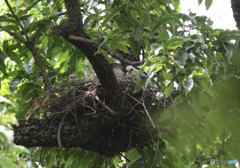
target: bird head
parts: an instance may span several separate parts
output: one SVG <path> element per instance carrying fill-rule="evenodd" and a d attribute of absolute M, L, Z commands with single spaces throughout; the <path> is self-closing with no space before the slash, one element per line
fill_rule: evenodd
<path fill-rule="evenodd" d="M 78 78 L 75 74 L 71 74 L 69 77 L 69 81 L 78 80 Z"/>

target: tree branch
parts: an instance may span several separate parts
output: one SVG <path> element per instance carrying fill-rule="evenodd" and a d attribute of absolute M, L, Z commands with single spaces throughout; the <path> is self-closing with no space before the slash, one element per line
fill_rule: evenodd
<path fill-rule="evenodd" d="M 49 77 L 43 65 L 41 60 L 38 55 L 36 49 L 35 51 L 34 44 L 31 42 L 27 43 L 26 44 L 26 45 L 32 54 L 34 58 L 34 60 L 35 60 L 43 75 L 43 77 L 45 81 L 45 83 L 48 89 L 50 90 L 52 89 L 52 85 L 49 79 Z"/>
<path fill-rule="evenodd" d="M 12 36 L 24 44 L 26 43 L 24 39 L 20 37 L 16 34 L 13 32 L 9 30 L 6 30 L 7 33 L 11 36 Z M 3 27 L 0 23 L 0 29 L 3 28 Z"/>
<path fill-rule="evenodd" d="M 27 34 L 21 23 L 20 23 L 18 18 L 12 9 L 12 8 L 8 2 L 7 0 L 4 0 L 12 14 L 15 18 L 16 19 L 17 17 L 17 22 L 18 24 L 21 28 L 24 33 L 24 34 L 26 38 L 28 42 L 29 40 L 28 35 Z"/>
<path fill-rule="evenodd" d="M 82 20 L 82 16 L 80 8 L 81 8 L 80 4 L 78 0 L 64 0 L 68 15 L 68 23 L 62 26 L 56 26 L 55 32 L 58 33 L 68 41 L 78 48 L 84 53 L 91 64 L 101 84 L 104 88 L 106 95 L 106 103 L 113 111 L 117 111 L 120 115 L 124 115 L 126 108 L 130 108 L 128 102 L 124 102 L 124 107 L 122 106 L 123 102 L 118 100 L 123 100 L 123 93 L 119 89 L 118 83 L 110 64 L 103 54 L 99 53 L 94 55 L 98 50 L 99 45 L 94 42 L 89 35 L 84 32 Z M 79 37 L 84 40 L 79 41 L 74 38 Z M 69 34 L 71 38 L 73 39 L 69 38 Z"/>
<path fill-rule="evenodd" d="M 120 61 L 129 65 L 139 65 L 143 63 L 142 61 L 133 62 L 123 58 L 113 53 L 111 53 L 111 52 L 107 47 L 103 46 L 100 47 L 105 50 L 110 55 L 114 58 L 119 60 Z M 92 44 L 96 46 L 97 47 L 101 46 L 100 45 L 100 43 L 96 41 L 89 39 L 81 37 L 77 37 L 71 34 L 68 37 L 69 40 L 78 41 Z"/>

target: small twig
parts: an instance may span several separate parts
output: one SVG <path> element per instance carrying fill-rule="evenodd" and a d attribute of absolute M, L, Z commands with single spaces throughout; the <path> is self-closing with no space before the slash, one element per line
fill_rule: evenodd
<path fill-rule="evenodd" d="M 120 154 L 126 161 L 130 163 L 131 161 L 125 156 L 121 153 Z"/>
<path fill-rule="evenodd" d="M 65 12 L 57 14 L 57 16 L 59 16 L 63 15 L 68 14 L 68 12 Z"/>
<path fill-rule="evenodd" d="M 106 110 L 107 110 L 114 115 L 118 114 L 110 108 L 99 99 L 97 95 L 95 98 Z"/>
<path fill-rule="evenodd" d="M 151 117 L 149 114 L 149 113 L 146 108 L 144 101 L 143 102 L 142 104 L 147 115 L 154 128 L 155 128 L 155 126 Z"/>
<path fill-rule="evenodd" d="M 41 166 L 42 157 L 43 151 L 43 147 L 41 147 L 41 151 L 39 163 Z"/>
<path fill-rule="evenodd" d="M 101 48 L 105 50 L 110 55 L 114 58 L 119 60 L 120 61 L 125 63 L 129 65 L 139 65 L 143 63 L 143 61 L 133 62 L 132 62 L 117 55 L 113 53 L 111 53 L 111 51 L 106 47 L 102 45 Z M 100 43 L 96 41 L 89 39 L 77 36 L 75 36 L 71 34 L 68 37 L 69 40 L 78 41 L 88 43 L 95 45 L 99 47 L 100 45 Z"/>
<path fill-rule="evenodd" d="M 26 38 L 28 42 L 29 40 L 28 35 L 27 34 L 21 23 L 20 24 L 19 20 L 17 20 L 18 25 L 19 25 L 24 33 L 24 34 Z M 8 2 L 7 0 L 4 0 L 12 14 L 16 19 L 17 17 L 13 10 L 12 9 L 12 8 Z"/>
<path fill-rule="evenodd" d="M 12 36 L 24 44 L 26 43 L 24 39 L 20 37 L 16 34 L 13 32 L 9 30 L 6 30 L 7 33 L 11 36 Z M 0 28 L 4 28 L 3 27 L 0 23 Z"/>
<path fill-rule="evenodd" d="M 62 129 L 63 122 L 65 118 L 68 113 L 69 112 L 66 112 L 63 117 L 59 125 L 57 134 L 57 138 L 58 144 L 60 149 L 62 149 L 62 145 L 60 135 L 61 137 L 61 127 Z"/>
<path fill-rule="evenodd" d="M 84 114 L 86 115 L 90 115 L 95 114 L 98 112 L 90 106 L 86 105 L 85 106 L 82 102 L 81 104 L 84 106 L 82 107 L 87 107 L 91 109 L 93 112 L 91 113 Z"/>
<path fill-rule="evenodd" d="M 122 7 L 124 12 L 126 16 L 128 15 L 123 5 L 122 4 L 121 0 L 118 0 L 121 5 L 121 7 Z"/>
<path fill-rule="evenodd" d="M 35 33 L 32 39 L 32 43 L 34 43 L 36 40 L 37 36 L 38 36 L 41 29 L 41 27 L 39 27 Z"/>

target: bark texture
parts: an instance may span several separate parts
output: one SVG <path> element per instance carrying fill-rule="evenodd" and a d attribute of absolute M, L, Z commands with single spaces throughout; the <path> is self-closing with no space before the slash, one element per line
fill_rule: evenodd
<path fill-rule="evenodd" d="M 109 106 L 119 114 L 117 115 L 124 115 L 124 112 L 121 107 L 122 107 L 122 102 L 118 100 L 123 100 L 123 95 L 119 90 L 118 84 L 115 76 L 111 68 L 109 63 L 103 54 L 98 54 L 94 56 L 94 52 L 98 51 L 98 46 L 88 43 L 76 41 L 69 40 L 68 37 L 71 34 L 78 37 L 83 37 L 92 40 L 90 36 L 84 32 L 83 27 L 82 19 L 82 15 L 80 9 L 80 4 L 78 0 L 65 0 L 65 5 L 67 9 L 68 17 L 68 23 L 63 26 L 61 26 L 57 27 L 59 34 L 78 48 L 83 52 L 84 52 L 90 63 L 91 63 L 94 70 L 95 71 L 100 82 L 103 86 L 105 90 L 107 99 L 107 105 L 109 102 Z M 124 105 L 127 106 L 127 104 Z"/>
<path fill-rule="evenodd" d="M 237 24 L 238 29 L 240 29 L 240 1 L 238 0 L 231 0 L 231 5 L 233 12 L 233 16 Z"/>

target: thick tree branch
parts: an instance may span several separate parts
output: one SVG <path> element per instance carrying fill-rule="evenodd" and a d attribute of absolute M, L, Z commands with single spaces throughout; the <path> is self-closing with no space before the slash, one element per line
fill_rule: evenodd
<path fill-rule="evenodd" d="M 123 100 L 123 96 L 122 92 L 120 92 L 117 80 L 109 63 L 103 54 L 99 53 L 99 54 L 94 55 L 98 50 L 98 45 L 95 44 L 82 41 L 78 41 L 75 39 L 68 39 L 69 35 L 72 35 L 72 37 L 80 37 L 86 39 L 87 39 L 92 42 L 93 41 L 89 35 L 85 33 L 83 29 L 82 16 L 80 9 L 80 4 L 78 0 L 64 0 L 68 15 L 68 23 L 63 26 L 59 26 L 55 27 L 57 28 L 55 32 L 59 33 L 59 34 L 78 48 L 83 52 L 84 52 L 90 63 L 91 63 L 94 70 L 95 71 L 100 82 L 104 88 L 106 95 L 106 100 L 107 100 L 106 104 L 110 104 L 115 106 L 112 107 L 110 106 L 111 109 L 120 113 L 122 112 L 121 116 L 122 114 L 123 116 L 126 109 L 127 108 L 131 108 L 127 105 L 126 101 L 123 108 L 123 102 L 118 100 Z"/>
<path fill-rule="evenodd" d="M 107 47 L 103 46 L 100 47 L 105 50 L 110 55 L 114 58 L 119 60 L 120 61 L 129 65 L 139 65 L 143 63 L 142 61 L 134 62 L 130 61 L 119 56 L 113 53 L 111 53 L 111 52 Z M 68 37 L 69 40 L 78 41 L 92 44 L 96 46 L 97 47 L 101 46 L 100 45 L 100 43 L 96 41 L 89 39 L 88 39 L 81 37 L 77 37 L 71 34 Z"/>
<path fill-rule="evenodd" d="M 231 5 L 233 12 L 233 16 L 237 24 L 238 29 L 240 29 L 240 1 L 238 0 L 231 0 Z"/>

